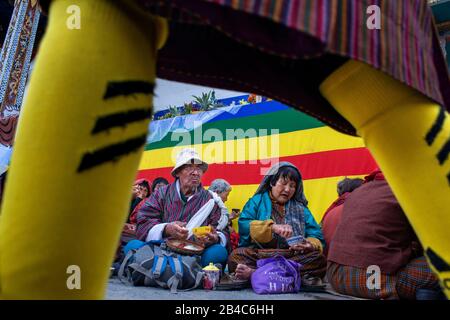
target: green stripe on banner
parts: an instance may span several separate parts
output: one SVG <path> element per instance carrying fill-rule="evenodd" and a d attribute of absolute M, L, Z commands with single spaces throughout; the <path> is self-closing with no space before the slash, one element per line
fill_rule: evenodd
<path fill-rule="evenodd" d="M 274 134 L 271 130 L 277 130 L 280 134 L 294 131 L 325 127 L 323 123 L 309 116 L 294 109 L 288 109 L 282 111 L 245 117 L 239 117 L 225 120 L 209 122 L 204 124 L 201 129 L 196 129 L 199 135 L 202 139 L 201 142 L 213 142 L 210 140 L 203 141 L 204 133 L 210 129 L 215 129 L 213 136 L 216 137 L 219 131 L 224 139 L 216 141 L 231 140 L 238 139 L 235 137 L 229 137 L 232 139 L 227 139 L 227 130 L 243 130 L 246 135 L 238 138 L 246 138 L 259 137 Z M 196 144 L 201 143 L 195 140 L 195 135 L 194 130 L 189 132 L 190 139 L 181 138 L 179 134 L 175 135 L 171 132 L 158 142 L 154 142 L 146 145 L 145 150 L 151 150 L 170 147 Z"/>

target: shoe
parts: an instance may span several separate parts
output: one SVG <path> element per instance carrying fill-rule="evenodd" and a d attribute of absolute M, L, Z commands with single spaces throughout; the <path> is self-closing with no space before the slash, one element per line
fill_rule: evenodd
<path fill-rule="evenodd" d="M 216 286 L 216 290 L 220 290 L 224 291 L 231 290 L 240 290 L 245 289 L 250 287 L 250 282 L 249 280 L 245 280 L 237 279 L 234 274 L 232 274 L 224 273 L 219 282 Z"/>
<path fill-rule="evenodd" d="M 321 278 L 308 275 L 304 275 L 301 280 L 301 283 L 300 292 L 326 292 L 326 284 L 324 284 Z"/>
<path fill-rule="evenodd" d="M 118 274 L 120 267 L 121 264 L 117 262 L 115 264 L 114 262 L 111 268 L 110 266 L 110 278 L 111 278 L 118 275 Z"/>

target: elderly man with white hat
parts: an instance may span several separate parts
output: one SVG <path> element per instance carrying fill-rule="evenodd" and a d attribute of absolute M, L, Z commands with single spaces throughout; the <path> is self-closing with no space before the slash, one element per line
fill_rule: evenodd
<path fill-rule="evenodd" d="M 137 236 L 141 241 L 160 240 L 168 238 L 188 239 L 192 234 L 192 226 L 212 226 L 214 231 L 201 238 L 194 239 L 203 243 L 206 248 L 202 256 L 202 266 L 211 263 L 221 263 L 224 268 L 228 257 L 229 242 L 225 227 L 227 223 L 224 219 L 223 204 L 217 199 L 218 197 L 204 189 L 201 184 L 201 178 L 208 168 L 208 164 L 201 159 L 199 155 L 194 149 L 186 148 L 178 154 L 175 166 L 171 172 L 176 181 L 159 189 L 150 196 L 140 210 L 137 219 Z"/>

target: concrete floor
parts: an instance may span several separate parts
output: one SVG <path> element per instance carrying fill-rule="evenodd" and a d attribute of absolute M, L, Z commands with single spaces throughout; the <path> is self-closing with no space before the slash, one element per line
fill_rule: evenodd
<path fill-rule="evenodd" d="M 175 294 L 171 294 L 169 290 L 160 288 L 144 287 L 138 287 L 128 286 L 120 282 L 119 278 L 111 278 L 109 281 L 106 299 L 111 300 L 354 300 L 356 298 L 340 295 L 327 288 L 327 293 L 301 292 L 297 294 L 265 295 L 259 295 L 255 293 L 250 289 L 234 291 L 208 291 L 200 289 L 186 292 L 182 292 Z"/>

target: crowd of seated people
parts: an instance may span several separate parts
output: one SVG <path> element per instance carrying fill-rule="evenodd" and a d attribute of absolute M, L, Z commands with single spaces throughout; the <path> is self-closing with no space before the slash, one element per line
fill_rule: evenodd
<path fill-rule="evenodd" d="M 155 179 L 150 189 L 148 181 L 138 180 L 133 187 L 133 196 L 128 223 L 134 226 L 133 237 L 123 244 L 123 254 L 152 240 L 163 240 L 168 238 L 187 239 L 189 234 L 187 223 L 201 212 L 204 216 L 199 225 L 212 227 L 211 232 L 200 237 L 192 236 L 188 239 L 202 244 L 205 248 L 201 257 L 202 267 L 214 263 L 238 279 L 250 281 L 259 259 L 280 255 L 300 263 L 302 281 L 313 285 L 327 282 L 338 293 L 368 299 L 389 299 L 444 298 L 439 286 L 438 279 L 432 272 L 424 256 L 418 239 L 386 181 L 381 171 L 377 170 L 364 178 L 344 179 L 337 184 L 338 197 L 325 212 L 319 226 L 308 207 L 308 202 L 305 196 L 301 172 L 294 164 L 281 162 L 273 166 L 263 178 L 254 195 L 247 201 L 241 213 L 235 208 L 230 215 L 224 204 L 233 188 L 225 179 L 215 179 L 206 191 L 202 185 L 202 177 L 209 167 L 193 149 L 184 149 L 179 154 L 171 175 L 174 181 L 170 183 L 164 178 Z M 370 280 L 374 275 L 371 270 L 378 270 L 378 279 L 370 286 Z M 238 218 L 238 231 L 234 230 L 231 221 Z"/>

